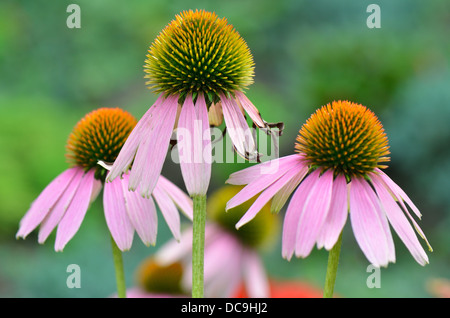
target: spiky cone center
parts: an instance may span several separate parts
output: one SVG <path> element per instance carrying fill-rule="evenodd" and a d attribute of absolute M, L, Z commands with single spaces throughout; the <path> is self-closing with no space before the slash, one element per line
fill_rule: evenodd
<path fill-rule="evenodd" d="M 71 165 L 82 167 L 87 171 L 93 168 L 97 169 L 94 176 L 98 179 L 103 181 L 106 175 L 106 170 L 102 167 L 98 165 L 98 161 L 102 161 L 108 164 L 112 164 L 115 160 L 129 135 L 137 123 L 136 119 L 129 113 L 119 108 L 100 108 L 89 113 L 78 122 L 69 136 L 66 148 L 67 152 L 66 157 Z"/>
<path fill-rule="evenodd" d="M 249 222 L 236 230 L 236 224 L 256 200 L 252 199 L 244 203 L 225 212 L 227 202 L 239 192 L 243 188 L 239 186 L 226 186 L 213 193 L 209 198 L 207 208 L 208 218 L 217 224 L 223 229 L 234 236 L 244 245 L 253 248 L 262 248 L 275 242 L 278 232 L 279 220 L 277 215 L 270 212 L 270 203 L 266 204 L 258 214 Z"/>
<path fill-rule="evenodd" d="M 194 98 L 201 91 L 207 99 L 208 104 L 219 101 L 219 93 L 232 93 L 238 90 L 242 91 L 253 82 L 254 70 L 253 58 L 246 43 L 236 30 L 229 24 L 225 18 L 220 18 L 214 13 L 198 10 L 194 11 L 190 10 L 181 13 L 160 33 L 149 49 L 144 68 L 148 80 L 146 84 L 157 93 L 163 92 L 167 94 L 178 94 L 183 100 L 190 92 Z"/>
<path fill-rule="evenodd" d="M 355 176 L 363 176 L 377 168 L 387 168 L 384 164 L 389 161 L 389 154 L 388 139 L 380 122 L 374 113 L 365 106 L 347 101 L 334 101 L 317 110 L 307 121 L 300 130 L 295 147 L 297 151 L 303 155 L 305 161 L 313 168 L 320 168 L 324 171 L 330 169 L 336 174 L 344 175 L 349 179 Z"/>
<path fill-rule="evenodd" d="M 164 265 L 157 263 L 153 258 L 149 258 L 143 262 L 137 270 L 136 277 L 138 285 L 148 293 L 176 295 L 183 294 L 181 282 L 183 274 L 183 267 L 181 263 L 176 262 L 171 264 Z"/>

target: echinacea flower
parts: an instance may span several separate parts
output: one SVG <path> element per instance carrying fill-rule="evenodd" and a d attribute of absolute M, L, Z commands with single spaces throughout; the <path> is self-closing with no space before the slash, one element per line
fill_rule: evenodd
<path fill-rule="evenodd" d="M 259 196 L 236 226 L 239 227 L 251 220 L 268 201 L 272 198 L 272 210 L 279 211 L 293 193 L 284 218 L 282 245 L 282 256 L 289 260 L 294 254 L 298 257 L 308 257 L 315 244 L 320 248 L 331 249 L 336 243 L 349 215 L 355 238 L 366 257 L 374 266 L 386 266 L 390 262 L 395 262 L 395 253 L 393 240 L 389 223 L 418 263 L 422 265 L 428 264 L 428 258 L 415 233 L 414 228 L 431 248 L 422 231 L 408 210 L 407 204 L 419 219 L 420 212 L 403 190 L 382 171 L 389 160 L 388 140 L 381 124 L 373 112 L 364 106 L 346 101 L 335 101 L 317 110 L 302 127 L 297 138 L 296 154 L 275 159 L 278 168 L 272 174 L 263 169 L 274 162 L 259 164 L 232 174 L 227 182 L 233 184 L 246 185 L 227 205 L 228 209 L 239 205 L 258 194 Z"/>
<path fill-rule="evenodd" d="M 182 175 L 188 192 L 191 196 L 206 194 L 210 182 L 212 158 L 210 125 L 219 125 L 224 118 L 227 131 L 237 152 L 246 158 L 257 159 L 258 155 L 255 142 L 244 116 L 245 110 L 256 126 L 270 133 L 271 124 L 266 123 L 261 117 L 257 109 L 243 93 L 244 89 L 253 82 L 254 69 L 252 56 L 246 43 L 235 29 L 225 19 L 204 10 L 189 10 L 181 13 L 162 31 L 150 47 L 144 66 L 149 87 L 160 94 L 156 101 L 145 114 L 130 135 L 112 168 L 107 180 L 113 180 L 127 170 L 132 163 L 129 188 L 134 191 L 140 185 L 140 194 L 147 196 L 152 192 L 168 151 L 172 131 L 177 127 L 177 137 Z"/>
<path fill-rule="evenodd" d="M 268 205 L 263 208 L 260 214 L 238 231 L 234 227 L 236 220 L 242 216 L 248 206 L 238 207 L 224 214 L 226 201 L 239 191 L 240 187 L 226 186 L 213 193 L 207 207 L 208 215 L 208 221 L 206 225 L 205 242 L 205 297 L 231 297 L 243 283 L 250 298 L 251 297 L 269 297 L 269 286 L 264 264 L 259 254 L 263 248 L 267 248 L 273 243 L 278 227 L 278 220 L 277 215 L 272 214 Z M 188 228 L 182 233 L 182 237 L 179 243 L 172 240 L 165 244 L 155 255 L 156 262 L 165 265 L 181 262 L 186 269 L 183 276 L 182 285 L 184 290 L 190 290 L 192 282 L 191 268 L 192 264 L 191 252 L 192 244 L 192 228 Z"/>
<path fill-rule="evenodd" d="M 38 242 L 42 244 L 56 227 L 55 251 L 61 251 L 77 232 L 90 205 L 95 199 L 103 187 L 104 180 L 108 171 L 97 162 L 113 163 L 126 139 L 136 124 L 135 118 L 130 114 L 118 108 L 100 108 L 88 114 L 78 122 L 68 139 L 67 148 L 67 157 L 72 167 L 63 172 L 48 185 L 32 204 L 30 208 L 21 221 L 16 237 L 26 238 L 29 233 L 39 226 Z M 120 250 L 130 250 L 135 230 L 146 245 L 155 244 L 157 229 L 157 215 L 153 198 L 157 203 L 175 237 L 179 239 L 180 231 L 180 219 L 177 206 L 192 220 L 192 202 L 190 198 L 163 176 L 158 176 L 157 183 L 152 194 L 152 198 L 146 199 L 135 193 L 128 191 L 128 174 L 124 174 L 122 177 L 104 185 L 103 199 L 105 219 L 112 236 Z"/>
<path fill-rule="evenodd" d="M 158 263 L 152 255 L 140 263 L 135 273 L 135 286 L 127 290 L 127 298 L 171 298 L 188 297 L 188 292 L 182 288 L 181 282 L 184 269 L 182 263 L 176 262 L 171 264 L 163 265 Z"/>

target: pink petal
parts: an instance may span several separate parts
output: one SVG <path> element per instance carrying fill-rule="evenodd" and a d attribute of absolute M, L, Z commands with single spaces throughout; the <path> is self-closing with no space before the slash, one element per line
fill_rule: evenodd
<path fill-rule="evenodd" d="M 222 94 L 220 94 L 220 98 L 222 103 L 222 108 L 227 130 L 235 148 L 240 155 L 250 160 L 256 160 L 258 156 L 256 149 L 255 142 L 253 138 L 252 133 L 248 125 L 242 112 L 234 99 L 230 99 L 226 97 Z"/>
<path fill-rule="evenodd" d="M 40 226 L 38 238 L 38 242 L 43 244 L 50 234 L 60 221 L 64 215 L 72 200 L 77 190 L 78 189 L 84 173 L 83 169 L 79 168 L 81 169 L 77 169 L 76 174 L 70 182 L 62 196 L 59 199 L 51 211 L 42 222 Z"/>
<path fill-rule="evenodd" d="M 247 290 L 249 297 L 256 298 L 266 298 L 270 297 L 270 291 L 268 279 L 264 266 L 259 255 L 253 250 L 245 249 L 243 256 L 244 260 L 243 261 L 244 270 L 243 271 L 243 277 L 245 281 L 246 290 Z"/>
<path fill-rule="evenodd" d="M 129 220 L 143 242 L 146 246 L 153 245 L 156 243 L 158 221 L 157 218 L 156 208 L 152 198 L 144 198 L 136 192 L 130 191 L 128 189 L 128 175 L 124 175 L 124 177 L 121 181 L 125 202 L 125 207 Z"/>
<path fill-rule="evenodd" d="M 132 223 L 131 223 L 127 212 L 125 200 L 125 194 L 123 188 L 123 179 L 114 179 L 116 180 L 106 183 L 105 183 L 103 199 L 104 211 L 106 222 L 112 236 L 118 247 L 122 252 L 130 249 L 132 245 L 134 230 Z"/>
<path fill-rule="evenodd" d="M 325 220 L 328 214 L 330 206 L 332 193 L 333 172 L 328 170 L 319 177 L 315 177 L 316 181 L 311 189 L 307 198 L 302 206 L 303 210 L 299 219 L 298 223 L 295 252 L 297 257 L 307 257 L 313 248 Z"/>
<path fill-rule="evenodd" d="M 377 172 L 380 177 L 379 181 L 380 180 L 385 184 L 385 188 L 389 190 L 394 197 L 400 204 L 404 210 L 404 211 L 412 223 L 415 229 L 421 237 L 423 239 L 424 239 L 430 251 L 433 250 L 427 239 L 425 235 L 417 223 L 413 218 L 410 213 L 403 201 L 406 201 L 412 210 L 413 210 L 417 217 L 421 218 L 421 214 L 417 208 L 402 189 L 396 184 L 385 174 L 381 170 L 377 169 Z"/>
<path fill-rule="evenodd" d="M 407 203 L 419 219 L 420 219 L 422 215 L 421 214 L 419 210 L 414 204 L 411 200 L 401 188 L 388 176 L 382 171 L 380 169 L 376 169 L 377 173 L 379 174 L 381 178 L 398 200 L 400 204 L 404 207 L 405 210 L 407 210 L 403 202 L 404 201 Z"/>
<path fill-rule="evenodd" d="M 346 222 L 348 213 L 348 188 L 345 176 L 341 175 L 338 175 L 333 182 L 332 194 L 329 212 L 320 232 L 317 242 L 318 248 L 326 247 L 324 249 L 330 250 L 335 245 Z"/>
<path fill-rule="evenodd" d="M 163 99 L 163 94 L 161 94 L 156 101 L 143 116 L 139 121 L 128 137 L 122 148 L 111 169 L 107 177 L 105 183 L 113 180 L 117 177 L 126 172 L 130 166 L 141 143 L 146 136 L 149 129 L 151 129 L 154 115 L 155 111 L 160 109 Z"/>
<path fill-rule="evenodd" d="M 184 214 L 188 218 L 192 221 L 193 217 L 193 202 L 191 198 L 179 188 L 177 186 L 161 175 L 158 180 L 157 187 L 166 192 L 177 206 Z"/>
<path fill-rule="evenodd" d="M 301 157 L 297 154 L 282 157 L 258 164 L 252 166 L 231 174 L 226 182 L 227 183 L 235 185 L 241 185 L 248 184 L 258 179 L 263 175 L 272 175 L 277 173 L 280 167 L 287 165 L 295 164 L 301 160 Z"/>
<path fill-rule="evenodd" d="M 166 265 L 181 261 L 186 258 L 190 256 L 192 252 L 192 226 L 183 231 L 178 241 L 174 240 L 170 240 L 161 247 L 155 254 L 155 260 L 162 265 Z M 205 234 L 205 242 L 208 235 L 208 227 L 206 227 Z"/>
<path fill-rule="evenodd" d="M 297 231 L 300 218 L 303 212 L 303 207 L 319 176 L 320 172 L 316 169 L 300 183 L 300 185 L 294 193 L 288 206 L 285 216 L 283 225 L 282 244 L 282 254 L 283 258 L 290 260 L 294 252 L 296 243 Z"/>
<path fill-rule="evenodd" d="M 278 213 L 286 203 L 293 191 L 297 188 L 300 183 L 304 178 L 308 171 L 309 168 L 305 167 L 297 173 L 279 190 L 277 194 L 273 197 L 271 205 L 271 213 Z"/>
<path fill-rule="evenodd" d="M 170 96 L 165 99 L 161 105 L 158 105 L 159 109 L 155 109 L 151 123 L 142 133 L 145 134 L 136 154 L 130 174 L 129 184 L 130 190 L 135 190 L 139 184 L 141 195 L 149 197 L 156 183 L 161 172 L 164 161 L 167 153 L 170 140 L 175 123 L 177 113 L 178 101 L 178 96 Z"/>
<path fill-rule="evenodd" d="M 58 176 L 46 187 L 32 204 L 30 208 L 20 222 L 20 226 L 16 236 L 24 238 L 40 224 L 48 214 L 66 189 L 71 181 L 79 170 L 81 168 L 75 167 L 65 171 Z"/>
<path fill-rule="evenodd" d="M 387 223 L 386 217 L 381 209 L 379 202 L 368 182 L 354 177 L 350 185 L 350 217 L 353 231 L 356 239 L 360 247 L 367 258 L 374 266 L 387 266 L 389 261 L 394 261 L 392 237 L 388 228 L 386 229 L 385 223 Z"/>
<path fill-rule="evenodd" d="M 372 182 L 376 190 L 384 208 L 389 221 L 392 226 L 412 255 L 417 262 L 423 266 L 428 263 L 428 258 L 424 250 L 418 240 L 412 227 L 401 208 L 398 205 L 382 180 L 381 177 L 375 174 L 371 174 Z"/>
<path fill-rule="evenodd" d="M 84 175 L 68 209 L 59 223 L 56 234 L 55 247 L 55 251 L 62 251 L 65 246 L 68 242 L 77 232 L 83 220 L 89 206 L 93 190 L 96 186 L 95 183 L 99 181 L 94 178 L 95 169 L 91 169 Z"/>
<path fill-rule="evenodd" d="M 292 167 L 293 174 L 290 170 L 279 178 L 263 191 L 255 201 L 249 209 L 239 221 L 236 225 L 237 230 L 238 229 L 245 224 L 252 220 L 261 209 L 268 203 L 270 199 L 284 187 L 287 183 L 293 179 L 296 174 L 306 174 L 308 168 L 301 163 L 297 163 L 297 166 Z M 243 193 L 242 196 L 243 197 L 247 194 L 251 195 L 252 193 L 249 191 L 245 191 L 245 187 L 244 189 L 228 202 L 227 205 L 234 199 Z"/>
<path fill-rule="evenodd" d="M 177 132 L 177 136 L 180 156 L 180 164 L 183 177 L 186 187 L 190 195 L 205 195 L 208 189 L 211 173 L 211 138 L 206 104 L 202 94 L 198 94 L 196 105 L 194 106 L 191 95 L 188 93 L 183 106 L 180 115 Z"/>
<path fill-rule="evenodd" d="M 254 123 L 260 128 L 265 127 L 265 124 L 259 112 L 259 111 L 251 102 L 246 96 L 245 94 L 239 91 L 236 91 L 235 94 L 240 103 L 245 111 L 247 112 Z"/>
<path fill-rule="evenodd" d="M 166 192 L 159 188 L 160 187 L 155 187 L 152 194 L 153 198 L 155 199 L 164 218 L 175 239 L 178 241 L 180 240 L 180 217 L 177 208 Z"/>
<path fill-rule="evenodd" d="M 285 160 L 280 163 L 275 173 L 269 174 L 264 174 L 244 187 L 240 192 L 227 202 L 226 211 L 241 204 L 247 201 L 257 194 L 265 189 L 271 185 L 285 174 L 288 173 L 292 176 L 298 172 L 303 171 L 304 165 L 303 163 L 297 160 Z"/>

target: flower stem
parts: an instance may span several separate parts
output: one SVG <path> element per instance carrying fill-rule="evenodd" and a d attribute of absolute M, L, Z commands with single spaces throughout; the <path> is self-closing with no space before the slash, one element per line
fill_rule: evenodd
<path fill-rule="evenodd" d="M 192 258 L 192 298 L 204 298 L 204 255 L 205 233 L 206 211 L 206 195 L 197 195 L 193 197 L 193 235 Z"/>
<path fill-rule="evenodd" d="M 116 244 L 113 238 L 111 236 L 111 241 L 113 257 L 116 277 L 117 288 L 117 292 L 118 298 L 126 298 L 126 290 L 125 277 L 123 264 L 122 253 L 121 251 Z"/>
<path fill-rule="evenodd" d="M 325 298 L 329 298 L 333 297 L 334 285 L 335 285 L 337 270 L 338 266 L 342 240 L 342 232 L 338 239 L 338 240 L 329 253 L 328 263 L 325 282 L 324 292 L 323 297 Z"/>

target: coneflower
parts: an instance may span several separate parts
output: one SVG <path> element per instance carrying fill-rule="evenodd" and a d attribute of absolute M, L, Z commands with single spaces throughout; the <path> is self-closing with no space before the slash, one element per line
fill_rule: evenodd
<path fill-rule="evenodd" d="M 68 138 L 67 147 L 67 157 L 71 167 L 63 172 L 49 184 L 32 204 L 30 208 L 20 222 L 20 226 L 16 236 L 24 238 L 39 226 L 38 242 L 42 244 L 56 227 L 55 251 L 62 251 L 79 229 L 89 207 L 104 186 L 103 201 L 106 222 L 112 237 L 113 250 L 116 256 L 121 252 L 131 248 L 135 230 L 146 246 L 155 244 L 157 232 L 157 217 L 154 199 L 157 203 L 175 238 L 180 239 L 180 218 L 177 207 L 186 214 L 188 218 L 192 219 L 192 202 L 190 198 L 171 182 L 162 176 L 159 177 L 151 198 L 143 198 L 137 193 L 128 191 L 128 173 L 110 183 L 103 183 L 108 172 L 99 162 L 106 163 L 113 163 L 128 136 L 136 124 L 136 120 L 131 114 L 118 108 L 101 108 L 91 112 L 79 121 Z"/>
<path fill-rule="evenodd" d="M 245 169 L 230 176 L 228 183 L 246 185 L 241 192 L 228 202 L 228 208 L 235 207 L 260 193 L 257 199 L 237 225 L 239 227 L 251 220 L 271 198 L 273 211 L 279 211 L 294 191 L 284 218 L 282 249 L 282 256 L 289 260 L 294 254 L 298 257 L 307 257 L 314 246 L 330 250 L 329 268 L 336 267 L 341 244 L 341 233 L 349 214 L 355 238 L 366 257 L 374 266 L 384 266 L 395 261 L 394 246 L 389 224 L 393 227 L 416 261 L 423 266 L 428 262 L 428 258 L 415 234 L 413 227 L 430 247 L 422 231 L 411 215 L 406 205 L 420 218 L 420 212 L 403 190 L 382 171 L 389 160 L 388 140 L 383 128 L 375 114 L 364 106 L 346 101 L 337 101 L 322 107 L 311 116 L 300 130 L 295 148 L 298 153 Z M 326 296 L 331 296 L 336 272 L 336 268 L 327 277 Z M 278 169 L 271 174 L 267 173 L 267 166 L 275 164 Z"/>
<path fill-rule="evenodd" d="M 153 190 L 167 154 L 172 133 L 176 127 L 181 171 L 188 192 L 194 201 L 194 217 L 194 232 L 199 228 L 198 246 L 203 246 L 203 238 L 206 193 L 210 183 L 212 155 L 210 124 L 219 125 L 224 119 L 227 132 L 238 154 L 250 160 L 258 160 L 259 156 L 254 138 L 245 118 L 245 111 L 257 127 L 271 134 L 271 126 L 262 119 L 257 109 L 245 95 L 244 90 L 253 82 L 254 70 L 253 58 L 245 41 L 227 20 L 204 10 L 189 10 L 181 13 L 164 28 L 150 47 L 144 66 L 148 87 L 160 95 L 156 101 L 144 115 L 133 130 L 113 166 L 107 180 L 113 180 L 129 169 L 132 162 L 129 190 L 138 190 L 142 196 L 149 196 Z M 202 297 L 202 272 L 203 264 L 198 263 L 198 273 L 199 287 L 193 289 L 193 295 Z M 203 252 L 194 247 L 195 252 L 201 260 Z"/>

